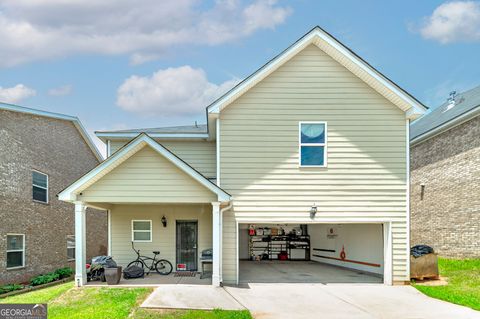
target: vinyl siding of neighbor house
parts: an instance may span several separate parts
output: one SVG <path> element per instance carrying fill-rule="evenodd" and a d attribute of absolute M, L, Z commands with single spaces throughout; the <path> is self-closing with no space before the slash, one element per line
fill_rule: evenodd
<path fill-rule="evenodd" d="M 79 198 L 83 201 L 90 202 L 125 203 L 208 203 L 218 200 L 216 195 L 173 164 L 149 146 L 146 146 L 140 150 L 85 190 Z"/>
<path fill-rule="evenodd" d="M 303 223 L 328 221 L 347 222 L 357 218 L 368 218 L 379 222 L 392 220 L 393 270 L 393 281 L 409 281 L 407 270 L 408 256 L 406 158 L 406 117 L 402 111 L 315 46 L 310 45 L 261 82 L 220 112 L 220 186 L 234 197 L 234 211 L 225 213 L 224 219 L 223 264 L 223 277 L 225 282 L 236 282 L 236 222 L 277 223 Z M 299 121 L 326 121 L 328 125 L 328 168 L 300 168 L 298 164 L 299 158 Z M 314 221 L 309 216 L 310 208 L 315 203 L 319 208 Z"/>
<path fill-rule="evenodd" d="M 215 142 L 208 142 L 203 140 L 197 141 L 164 141 L 157 139 L 155 140 L 161 144 L 194 168 L 207 178 L 215 178 L 216 174 L 216 159 Z M 110 143 L 110 154 L 112 154 L 129 142 L 129 140 L 112 140 Z"/>
<path fill-rule="evenodd" d="M 202 250 L 212 248 L 212 207 L 210 204 L 192 205 L 142 205 L 114 205 L 110 212 L 111 222 L 111 255 L 118 264 L 125 267 L 130 262 L 134 260 L 136 256 L 131 247 L 132 237 L 132 220 L 152 220 L 152 242 L 135 242 L 135 248 L 141 250 L 142 255 L 149 256 L 153 256 L 152 251 L 159 250 L 160 252 L 159 258 L 169 260 L 175 268 L 176 261 L 176 221 L 198 221 L 198 249 L 199 255 Z M 163 227 L 161 220 L 162 216 L 165 216 L 167 220 L 167 227 Z"/>

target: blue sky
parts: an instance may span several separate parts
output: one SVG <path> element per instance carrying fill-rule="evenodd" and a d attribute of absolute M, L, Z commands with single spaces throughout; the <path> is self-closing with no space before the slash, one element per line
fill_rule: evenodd
<path fill-rule="evenodd" d="M 204 108 L 211 100 L 254 71 L 316 25 L 322 27 L 402 87 L 428 106 L 436 106 L 444 101 L 452 90 L 462 91 L 480 84 L 480 1 L 343 1 L 323 0 L 275 1 L 271 0 L 202 2 L 194 0 L 157 1 L 149 0 L 135 2 L 106 0 L 100 4 L 96 1 L 19 0 L 0 2 L 0 100 L 40 109 L 78 116 L 90 131 L 97 130 L 191 124 L 195 121 L 205 123 Z"/>

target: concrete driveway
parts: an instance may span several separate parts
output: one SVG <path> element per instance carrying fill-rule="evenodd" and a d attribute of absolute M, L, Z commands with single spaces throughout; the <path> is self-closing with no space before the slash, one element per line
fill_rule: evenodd
<path fill-rule="evenodd" d="M 379 284 L 291 284 L 285 283 L 279 284 L 260 283 L 256 284 L 248 284 L 247 288 L 229 287 L 224 288 L 238 303 L 250 310 L 256 319 L 279 318 L 299 319 L 308 318 L 352 318 L 359 319 L 382 318 L 417 319 L 421 318 L 444 319 L 468 319 L 480 318 L 480 313 L 471 309 L 427 297 L 419 292 L 415 288 L 408 286 L 387 286 Z"/>

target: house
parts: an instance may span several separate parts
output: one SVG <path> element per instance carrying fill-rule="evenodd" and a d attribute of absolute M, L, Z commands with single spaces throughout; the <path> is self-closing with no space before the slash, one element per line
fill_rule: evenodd
<path fill-rule="evenodd" d="M 0 246 L 2 250 L 0 257 L 0 284 L 27 282 L 33 276 L 53 271 L 59 268 L 74 265 L 75 251 L 74 222 L 73 205 L 57 199 L 56 194 L 99 163 L 102 158 L 78 118 L 9 104 L 0 103 L 0 214 L 2 221 L 0 225 Z M 105 212 L 90 210 L 88 220 L 88 238 L 86 243 L 88 256 L 106 253 L 107 239 L 107 222 Z"/>
<path fill-rule="evenodd" d="M 413 244 L 426 244 L 432 246 L 436 252 L 445 257 L 458 258 L 480 258 L 480 104 L 480 86 L 459 94 L 453 92 L 447 101 L 411 124 L 411 236 Z"/>
<path fill-rule="evenodd" d="M 409 224 L 408 183 L 409 161 L 408 134 L 409 122 L 426 112 L 423 105 L 322 29 L 317 26 L 284 51 L 207 107 L 207 126 L 198 126 L 99 132 L 95 134 L 107 144 L 108 158 L 59 194 L 60 199 L 75 203 L 77 254 L 81 253 L 85 231 L 85 207 L 97 207 L 109 210 L 109 253 L 124 267 L 136 257 L 130 246 L 132 242 L 145 253 L 157 250 L 179 270 L 198 270 L 201 250 L 213 248 L 213 285 L 238 284 L 251 267 L 260 267 L 249 274 L 260 273 L 273 263 L 286 264 L 293 275 L 309 260 L 309 264 L 331 264 L 376 274 L 387 284 L 409 282 Z M 84 256 L 77 256 L 77 286 L 85 283 Z M 267 243 L 267 247 L 256 247 L 258 241 Z M 246 259 L 271 259 L 264 263 Z M 268 273 L 275 280 L 277 272 Z"/>

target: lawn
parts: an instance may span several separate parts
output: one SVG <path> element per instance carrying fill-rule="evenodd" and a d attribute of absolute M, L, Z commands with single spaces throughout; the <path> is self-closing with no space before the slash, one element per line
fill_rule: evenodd
<path fill-rule="evenodd" d="M 79 289 L 73 288 L 73 282 L 63 284 L 15 296 L 4 298 L 0 303 L 48 303 L 48 316 L 50 319 L 55 318 L 67 318 L 71 319 L 82 318 L 102 319 L 119 318 L 158 319 L 231 319 L 252 319 L 248 311 L 226 311 L 222 310 L 206 311 L 161 311 L 147 310 L 139 308 L 139 304 L 145 299 L 152 290 L 149 288 L 103 288 L 91 287 Z"/>
<path fill-rule="evenodd" d="M 470 259 L 460 260 L 439 258 L 439 265 L 440 275 L 447 278 L 448 285 L 444 286 L 425 286 L 414 284 L 414 287 L 425 294 L 431 297 L 447 301 L 453 303 L 466 306 L 476 310 L 480 310 L 480 259 Z"/>

